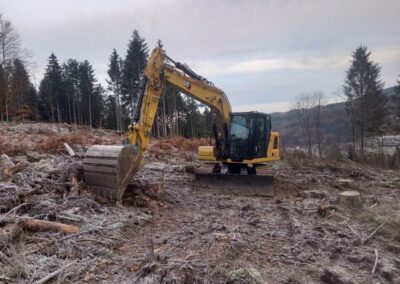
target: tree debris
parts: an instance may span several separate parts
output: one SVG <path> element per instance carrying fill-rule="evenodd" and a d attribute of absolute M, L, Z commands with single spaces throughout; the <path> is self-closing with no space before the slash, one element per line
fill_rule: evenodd
<path fill-rule="evenodd" d="M 61 223 L 48 221 L 35 219 L 31 218 L 33 219 L 27 219 L 20 222 L 20 225 L 25 229 L 31 230 L 34 231 L 46 231 L 61 232 L 65 234 L 71 234 L 79 232 L 79 227 L 71 225 L 63 224 Z"/>

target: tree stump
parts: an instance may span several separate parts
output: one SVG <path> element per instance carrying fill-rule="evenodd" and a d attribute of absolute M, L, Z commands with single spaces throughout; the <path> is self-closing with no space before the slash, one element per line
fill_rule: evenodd
<path fill-rule="evenodd" d="M 8 224 L 2 228 L 0 228 L 0 248 L 2 248 L 6 246 L 19 236 L 22 230 L 21 229 L 18 225 L 19 224 Z"/>
<path fill-rule="evenodd" d="M 350 209 L 358 209 L 362 207 L 362 201 L 360 195 L 361 194 L 357 191 L 351 190 L 353 191 L 344 191 L 339 193 L 338 196 L 338 203 L 343 206 Z"/>

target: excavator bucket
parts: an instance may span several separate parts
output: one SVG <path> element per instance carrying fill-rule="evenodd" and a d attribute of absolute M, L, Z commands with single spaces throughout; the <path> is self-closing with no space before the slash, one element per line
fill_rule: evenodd
<path fill-rule="evenodd" d="M 195 173 L 195 189 L 198 190 L 209 192 L 225 194 L 230 194 L 244 196 L 261 196 L 272 197 L 274 196 L 273 181 L 273 175 L 265 173 L 255 175 L 253 174 L 228 174 L 212 173 L 204 169 L 198 169 Z"/>
<path fill-rule="evenodd" d="M 140 154 L 136 146 L 132 145 L 118 145 L 112 146 L 94 145 L 89 148 L 85 154 L 83 166 L 84 168 L 84 175 L 86 184 L 91 191 L 101 196 L 111 200 L 120 200 L 124 194 L 125 190 L 134 174 L 143 166 L 143 158 Z"/>

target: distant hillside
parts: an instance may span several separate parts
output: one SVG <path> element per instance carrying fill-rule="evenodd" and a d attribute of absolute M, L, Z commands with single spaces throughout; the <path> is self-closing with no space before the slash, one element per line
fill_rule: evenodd
<path fill-rule="evenodd" d="M 323 122 L 324 144 L 341 143 L 351 141 L 351 129 L 346 112 L 344 102 L 339 103 L 329 104 L 323 107 Z M 270 114 L 272 119 L 272 126 L 273 130 L 281 132 L 282 137 L 282 141 L 285 146 L 292 146 L 303 145 L 301 130 L 292 122 L 295 121 L 294 115 L 294 111 L 287 111 L 289 112 L 275 113 Z M 395 91 L 395 87 L 390 87 L 383 90 L 383 93 L 389 98 L 388 103 L 388 111 L 391 107 L 391 98 Z"/>

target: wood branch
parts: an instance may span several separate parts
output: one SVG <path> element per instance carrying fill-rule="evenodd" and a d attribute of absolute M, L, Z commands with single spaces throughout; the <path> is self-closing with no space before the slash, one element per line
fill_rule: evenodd
<path fill-rule="evenodd" d="M 21 162 L 20 162 L 15 165 L 11 166 L 6 166 L 1 170 L 0 177 L 0 181 L 7 179 L 7 178 L 16 173 L 24 169 L 27 165 L 25 163 Z"/>
<path fill-rule="evenodd" d="M 99 240 L 94 239 L 90 238 L 85 238 L 87 239 L 80 239 L 76 240 L 79 242 L 83 242 L 88 241 L 98 243 L 106 247 L 109 247 L 109 244 L 106 243 Z"/>
<path fill-rule="evenodd" d="M 376 255 L 375 260 L 375 262 L 372 270 L 371 273 L 374 274 L 376 270 L 378 263 L 378 257 L 379 259 L 378 252 L 378 251 L 375 247 L 375 257 Z"/>
<path fill-rule="evenodd" d="M 363 239 L 360 234 L 351 227 L 350 224 L 349 224 L 346 222 L 347 227 L 359 238 L 360 238 L 361 241 Z"/>
<path fill-rule="evenodd" d="M 64 270 L 76 262 L 77 261 L 73 261 L 65 265 L 53 272 L 47 275 L 43 278 L 33 283 L 38 284 L 43 284 L 55 277 L 59 274 Z"/>
<path fill-rule="evenodd" d="M 71 179 L 71 190 L 68 196 L 69 197 L 75 197 L 79 196 L 79 185 L 78 180 L 76 176 L 72 176 Z"/>
<path fill-rule="evenodd" d="M 18 210 L 24 206 L 28 205 L 30 203 L 23 203 L 13 208 L 6 213 L 1 217 L 0 222 L 4 220 L 10 215 L 14 213 L 15 214 Z"/>
<path fill-rule="evenodd" d="M 381 228 L 390 220 L 392 219 L 390 218 L 389 218 L 376 228 L 369 236 L 362 240 L 363 245 L 364 244 L 374 236 L 380 228 Z"/>
<path fill-rule="evenodd" d="M 73 149 L 69 146 L 69 144 L 65 142 L 64 145 L 64 146 L 66 149 L 68 153 L 71 157 L 75 157 L 76 155 L 76 154 Z"/>
<path fill-rule="evenodd" d="M 71 234 L 79 232 L 80 228 L 76 226 L 55 222 L 48 221 L 35 219 L 26 219 L 21 222 L 21 226 L 25 229 L 31 230 L 34 231 L 45 231 L 62 232 L 65 234 Z"/>

